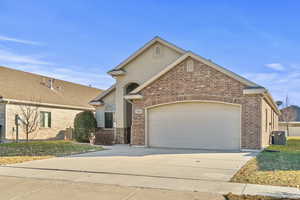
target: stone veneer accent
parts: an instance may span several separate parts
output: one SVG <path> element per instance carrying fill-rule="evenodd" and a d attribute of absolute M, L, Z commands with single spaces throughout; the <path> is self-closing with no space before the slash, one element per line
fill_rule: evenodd
<path fill-rule="evenodd" d="M 198 61 L 194 60 L 194 72 L 187 72 L 186 67 L 186 60 L 179 64 L 148 86 L 143 89 L 140 93 L 144 98 L 140 100 L 133 100 L 133 110 L 138 109 L 143 109 L 144 111 L 142 114 L 137 114 L 133 111 L 132 138 L 132 144 L 137 145 L 144 145 L 145 143 L 145 108 L 149 106 L 170 102 L 192 100 L 207 100 L 216 101 L 239 104 L 242 104 L 242 113 L 241 122 L 242 120 L 241 144 L 242 148 L 255 149 L 261 149 L 261 105 L 262 97 L 259 95 L 244 95 L 243 90 L 246 86 L 246 85 Z"/>
<path fill-rule="evenodd" d="M 97 128 L 95 133 L 95 137 L 93 141 L 93 144 L 100 145 L 110 145 L 114 144 L 114 129 L 107 129 L 101 128 Z"/>
<path fill-rule="evenodd" d="M 130 141 L 127 141 L 127 134 L 130 134 L 130 128 L 116 128 L 115 143 L 118 144 L 125 144 L 129 143 L 130 145 Z"/>

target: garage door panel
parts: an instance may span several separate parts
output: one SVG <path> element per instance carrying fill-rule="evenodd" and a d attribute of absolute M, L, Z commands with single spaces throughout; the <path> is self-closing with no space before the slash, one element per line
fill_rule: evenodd
<path fill-rule="evenodd" d="M 300 127 L 289 127 L 289 136 L 300 136 Z"/>
<path fill-rule="evenodd" d="M 220 149 L 240 149 L 240 107 L 232 105 L 215 103 L 204 103 L 194 102 L 192 103 L 181 103 L 171 104 L 149 109 L 148 120 L 148 142 L 150 146 L 157 147 L 186 148 Z"/>

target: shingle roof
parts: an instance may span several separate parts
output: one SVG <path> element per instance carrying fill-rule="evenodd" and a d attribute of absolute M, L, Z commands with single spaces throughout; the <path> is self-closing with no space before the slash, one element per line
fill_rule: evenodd
<path fill-rule="evenodd" d="M 90 101 L 90 103 L 95 102 L 101 101 L 103 98 L 109 94 L 110 94 L 110 92 L 114 91 L 116 88 L 116 84 L 113 84 L 111 87 L 106 90 L 96 97 Z"/>
<path fill-rule="evenodd" d="M 64 106 L 75 107 L 93 108 L 89 103 L 90 100 L 94 98 L 102 92 L 102 90 L 78 84 L 52 78 L 36 74 L 21 71 L 0 66 L 0 96 L 4 99 L 12 99 L 22 101 L 35 101 L 41 103 L 64 105 Z M 53 81 L 53 89 L 51 89 L 50 84 L 51 78 Z"/>

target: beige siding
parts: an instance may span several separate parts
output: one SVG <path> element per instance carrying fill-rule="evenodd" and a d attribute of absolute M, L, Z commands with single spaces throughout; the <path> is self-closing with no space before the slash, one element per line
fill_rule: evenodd
<path fill-rule="evenodd" d="M 100 127 L 104 127 L 104 112 L 106 111 L 115 112 L 115 91 L 113 91 L 102 99 L 102 100 L 104 103 L 105 104 L 97 107 L 96 108 L 96 112 L 97 126 Z"/>
<path fill-rule="evenodd" d="M 0 134 L 0 138 L 4 138 L 3 137 L 5 126 L 5 104 L 1 104 L 0 102 L 0 123 L 1 127 Z"/>
<path fill-rule="evenodd" d="M 155 43 L 146 50 L 140 55 L 132 61 L 125 66 L 124 69 L 126 71 L 126 75 L 117 77 L 116 94 L 116 107 L 117 113 L 116 111 L 117 128 L 124 128 L 126 119 L 124 113 L 124 99 L 123 99 L 125 87 L 130 83 L 134 82 L 140 84 L 140 85 L 161 71 L 169 64 L 179 58 L 180 54 L 174 50 L 168 47 L 161 44 Z M 154 50 L 156 45 L 160 45 L 162 49 L 161 50 L 161 56 L 157 57 L 154 57 Z"/>
<path fill-rule="evenodd" d="M 60 139 L 64 130 L 69 127 L 73 127 L 74 119 L 77 113 L 82 112 L 79 110 L 64 109 L 56 108 L 44 107 L 40 107 L 38 111 L 42 111 L 51 112 L 51 128 L 38 128 L 38 130 L 30 134 L 29 137 L 31 139 L 51 139 L 55 138 Z M 15 126 L 15 116 L 16 114 L 20 114 L 20 105 L 12 104 L 7 104 L 6 113 L 7 111 L 7 118 L 6 125 L 7 123 L 6 135 L 6 139 L 15 139 L 16 135 Z M 22 128 L 20 128 L 19 133 L 19 138 L 25 140 L 26 136 Z"/>
<path fill-rule="evenodd" d="M 265 147 L 269 145 L 270 139 L 270 135 L 272 131 L 277 130 L 278 130 L 278 116 L 266 101 L 264 98 L 262 101 L 262 123 L 261 127 L 262 127 L 261 133 L 262 132 L 261 136 L 261 141 L 262 147 Z"/>

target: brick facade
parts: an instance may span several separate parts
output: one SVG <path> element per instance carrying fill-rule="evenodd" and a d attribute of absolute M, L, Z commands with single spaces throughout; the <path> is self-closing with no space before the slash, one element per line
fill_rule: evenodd
<path fill-rule="evenodd" d="M 186 67 L 186 60 L 173 68 L 154 82 L 143 89 L 140 93 L 144 98 L 140 100 L 133 100 L 133 110 L 140 109 L 144 110 L 143 114 L 137 114 L 133 111 L 132 130 L 132 144 L 137 145 L 145 145 L 145 110 L 146 107 L 169 102 L 195 100 L 204 100 L 215 101 L 239 104 L 242 106 L 242 111 L 241 122 L 242 120 L 241 144 L 242 148 L 257 149 L 261 148 L 261 105 L 262 97 L 259 95 L 244 95 L 243 90 L 247 86 L 242 83 L 198 61 L 194 60 L 194 70 L 191 72 L 187 72 Z"/>
<path fill-rule="evenodd" d="M 114 129 L 107 129 L 101 128 L 97 128 L 95 134 L 94 141 L 93 139 L 92 144 L 101 145 L 110 145 L 114 144 Z"/>

